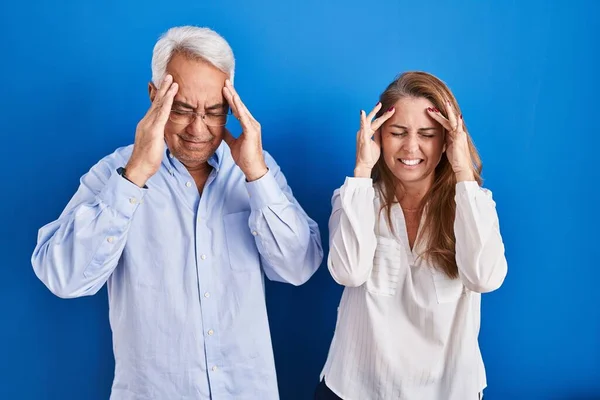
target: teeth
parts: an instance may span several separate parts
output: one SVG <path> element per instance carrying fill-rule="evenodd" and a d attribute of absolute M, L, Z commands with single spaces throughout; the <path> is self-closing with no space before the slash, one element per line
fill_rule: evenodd
<path fill-rule="evenodd" d="M 418 164 L 423 160 L 417 159 L 400 159 L 400 161 L 404 164 L 409 166 L 413 166 Z"/>

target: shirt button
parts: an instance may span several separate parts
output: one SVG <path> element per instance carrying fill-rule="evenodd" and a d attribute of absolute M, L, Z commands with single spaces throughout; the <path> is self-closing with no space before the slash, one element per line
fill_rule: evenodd
<path fill-rule="evenodd" d="M 204 297 L 207 298 L 211 297 L 210 296 L 210 294 L 211 293 L 208 292 L 204 293 Z"/>
<path fill-rule="evenodd" d="M 202 254 L 201 257 L 202 260 L 205 260 L 207 258 L 206 255 Z"/>
<path fill-rule="evenodd" d="M 136 204 L 137 200 L 137 199 L 133 197 L 129 199 L 129 202 L 132 204 Z"/>
<path fill-rule="evenodd" d="M 189 181 L 185 183 L 186 187 L 188 187 L 188 188 L 192 186 L 190 185 L 192 185 L 190 181 Z"/>
<path fill-rule="evenodd" d="M 217 366 L 213 366 L 212 369 L 213 372 L 217 371 Z"/>
<path fill-rule="evenodd" d="M 212 336 L 214 333 L 215 332 L 211 329 L 207 331 L 208 335 Z"/>
<path fill-rule="evenodd" d="M 108 243 L 113 243 L 114 239 L 113 237 L 108 237 L 107 240 Z"/>
<path fill-rule="evenodd" d="M 257 231 L 252 231 L 252 235 L 257 236 L 258 235 Z"/>
<path fill-rule="evenodd" d="M 169 156 L 171 159 L 175 157 L 174 156 L 171 152 L 169 155 Z"/>

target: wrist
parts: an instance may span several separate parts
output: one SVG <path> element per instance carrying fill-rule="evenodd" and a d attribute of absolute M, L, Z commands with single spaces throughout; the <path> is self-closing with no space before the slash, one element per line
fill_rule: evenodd
<path fill-rule="evenodd" d="M 257 180 L 261 178 L 268 172 L 268 168 L 264 162 L 265 161 L 262 162 L 257 164 L 250 167 L 243 171 L 247 181 L 250 182 Z"/>
<path fill-rule="evenodd" d="M 125 167 L 122 174 L 125 178 L 141 188 L 145 187 L 147 180 L 153 175 L 142 167 L 136 164 L 132 164 L 128 163 Z"/>
<path fill-rule="evenodd" d="M 458 182 L 471 181 L 475 181 L 475 179 L 473 171 L 457 171 L 456 173 L 455 171 L 456 181 Z"/>
<path fill-rule="evenodd" d="M 354 177 L 359 178 L 371 178 L 371 176 L 372 168 L 368 168 L 363 166 L 356 166 L 354 170 Z"/>

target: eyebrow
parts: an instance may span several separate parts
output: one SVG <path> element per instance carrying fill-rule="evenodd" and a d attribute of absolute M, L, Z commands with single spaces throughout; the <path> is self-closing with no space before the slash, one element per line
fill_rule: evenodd
<path fill-rule="evenodd" d="M 194 110 L 194 108 L 193 106 L 186 103 L 180 101 L 174 100 L 173 102 L 173 106 L 179 107 L 182 108 L 186 108 L 192 110 Z"/>
<path fill-rule="evenodd" d="M 419 128 L 418 130 L 419 132 L 428 131 L 436 131 L 439 129 L 435 127 L 427 127 L 425 128 Z M 404 126 L 397 124 L 393 124 L 389 126 L 391 127 L 389 128 L 397 128 L 401 129 L 408 130 L 408 128 Z"/>
<path fill-rule="evenodd" d="M 229 104 L 225 103 L 219 103 L 206 107 L 205 110 L 209 111 L 218 110 L 222 110 L 227 108 Z"/>
<path fill-rule="evenodd" d="M 205 110 L 207 111 L 222 110 L 227 108 L 229 104 L 225 103 L 219 103 L 206 107 Z M 193 106 L 184 102 L 176 100 L 173 101 L 173 106 L 187 109 L 192 110 L 196 109 Z"/>

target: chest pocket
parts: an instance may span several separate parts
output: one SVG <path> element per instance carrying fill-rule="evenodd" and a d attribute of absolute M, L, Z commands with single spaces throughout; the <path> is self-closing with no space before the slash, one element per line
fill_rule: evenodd
<path fill-rule="evenodd" d="M 449 303 L 458 301 L 463 294 L 465 294 L 465 288 L 460 279 L 450 279 L 443 271 L 436 269 L 432 269 L 432 277 L 438 304 Z"/>
<path fill-rule="evenodd" d="M 238 213 L 227 214 L 223 216 L 226 240 L 230 266 L 233 271 L 257 271 L 260 267 L 260 263 L 259 256 L 254 237 L 250 231 L 249 224 L 250 211 L 236 212 Z"/>
<path fill-rule="evenodd" d="M 399 282 L 403 274 L 405 274 L 408 267 L 402 248 L 398 242 L 394 239 L 381 236 L 377 236 L 377 245 L 373 262 L 373 268 L 370 276 L 365 285 L 365 289 L 371 293 L 384 296 L 395 296 Z"/>

